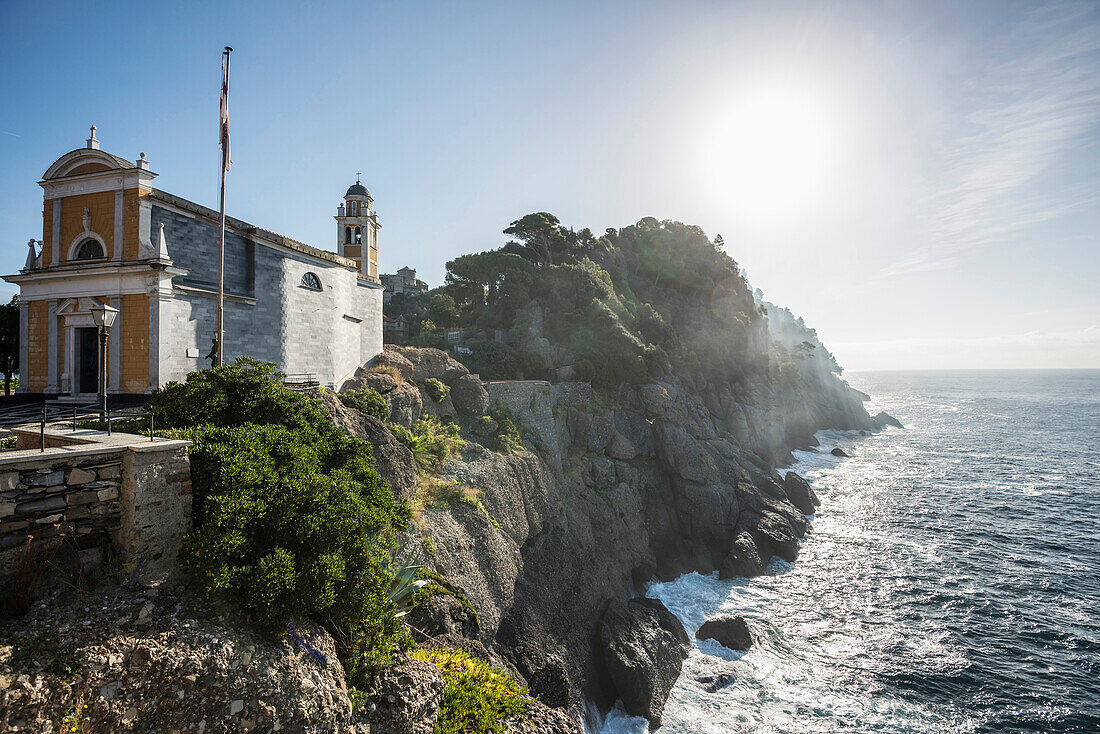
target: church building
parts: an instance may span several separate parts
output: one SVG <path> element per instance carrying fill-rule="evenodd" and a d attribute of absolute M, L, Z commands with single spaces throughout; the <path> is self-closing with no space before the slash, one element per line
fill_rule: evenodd
<path fill-rule="evenodd" d="M 94 126 L 85 147 L 64 154 L 50 166 L 39 183 L 44 192 L 42 240 L 30 240 L 25 268 L 3 279 L 20 286 L 20 393 L 84 400 L 95 397 L 98 384 L 98 335 L 89 309 L 105 303 L 120 311 L 108 337 L 108 395 L 141 395 L 204 367 L 215 337 L 219 212 L 153 187 L 154 174 L 143 154 L 134 162 L 101 150 Z M 382 351 L 382 287 L 378 278 L 378 219 L 368 190 L 357 179 L 338 208 L 336 252 L 322 250 L 234 218 L 226 216 L 224 283 L 224 362 L 243 355 L 274 363 L 287 374 L 310 374 L 321 384 L 338 389 L 358 368 Z"/>

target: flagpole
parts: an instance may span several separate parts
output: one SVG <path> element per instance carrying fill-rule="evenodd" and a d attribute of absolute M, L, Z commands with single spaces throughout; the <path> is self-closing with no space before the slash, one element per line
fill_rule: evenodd
<path fill-rule="evenodd" d="M 224 109 L 222 113 L 226 119 L 220 120 L 220 131 L 222 154 L 220 179 L 219 214 L 220 219 L 217 283 L 216 331 L 215 366 L 223 366 L 224 320 L 223 312 L 224 306 L 224 264 L 225 242 L 225 176 L 229 160 L 228 121 L 228 87 L 231 47 L 226 46 L 224 51 L 225 63 L 223 82 Z"/>

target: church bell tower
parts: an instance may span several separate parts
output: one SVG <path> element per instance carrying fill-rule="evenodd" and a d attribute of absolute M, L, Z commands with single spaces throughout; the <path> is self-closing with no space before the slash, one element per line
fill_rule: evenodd
<path fill-rule="evenodd" d="M 373 200 L 368 191 L 361 183 L 357 172 L 357 182 L 349 187 L 345 195 L 343 204 L 339 206 L 336 217 L 338 244 L 337 253 L 356 261 L 363 277 L 378 282 L 378 232 L 380 226 L 377 215 L 373 209 Z"/>

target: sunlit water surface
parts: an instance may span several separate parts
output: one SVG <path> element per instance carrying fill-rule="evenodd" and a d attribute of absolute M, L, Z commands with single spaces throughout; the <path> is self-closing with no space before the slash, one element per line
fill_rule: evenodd
<path fill-rule="evenodd" d="M 694 573 L 648 589 L 680 617 L 691 637 L 704 620 L 722 612 L 746 616 L 757 643 L 743 655 L 697 640 L 665 709 L 662 733 L 798 732 L 1100 732 L 1100 371 L 1020 372 L 863 373 L 849 376 L 850 383 L 874 396 L 873 410 L 886 409 L 906 426 L 873 434 L 821 432 L 822 452 L 840 446 L 853 456 L 843 460 L 824 453 L 797 452 L 795 469 L 811 480 L 823 503 L 795 565 L 774 559 L 765 577 L 724 581 Z M 645 734 L 646 722 L 614 710 L 603 725 L 602 734 Z"/>

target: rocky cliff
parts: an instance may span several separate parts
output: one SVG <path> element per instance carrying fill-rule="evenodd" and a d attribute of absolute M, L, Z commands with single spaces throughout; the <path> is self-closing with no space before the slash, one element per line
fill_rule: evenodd
<path fill-rule="evenodd" d="M 614 397 L 594 396 L 589 385 L 534 382 L 480 383 L 458 362 L 436 349 L 389 348 L 348 387 L 371 386 L 383 393 L 397 419 L 412 422 L 422 411 L 456 417 L 467 443 L 461 454 L 446 461 L 435 480 L 465 486 L 477 500 L 423 512 L 417 534 L 427 563 L 463 593 L 477 613 L 476 629 L 456 622 L 451 612 L 436 613 L 423 633 L 471 638 L 522 676 L 542 703 L 582 716 L 587 702 L 605 712 L 615 701 L 639 698 L 609 666 L 599 630 L 610 608 L 643 593 L 643 585 L 653 577 L 668 579 L 688 571 L 758 574 L 772 554 L 793 560 L 808 526 L 805 510 L 812 509 L 812 490 L 792 474 L 785 481 L 776 470 L 794 446 L 810 444 L 814 431 L 826 427 L 865 429 L 874 427 L 859 399 L 837 378 L 826 390 L 807 382 L 781 389 L 764 379 L 733 386 L 671 376 L 635 387 L 623 386 Z M 508 455 L 488 449 L 474 418 L 495 404 L 509 406 L 524 431 L 525 449 Z M 435 404 L 415 386 L 432 377 L 452 387 L 447 404 Z M 335 403 L 336 420 L 357 433 L 354 417 Z M 653 707 L 638 712 L 653 718 Z"/>

